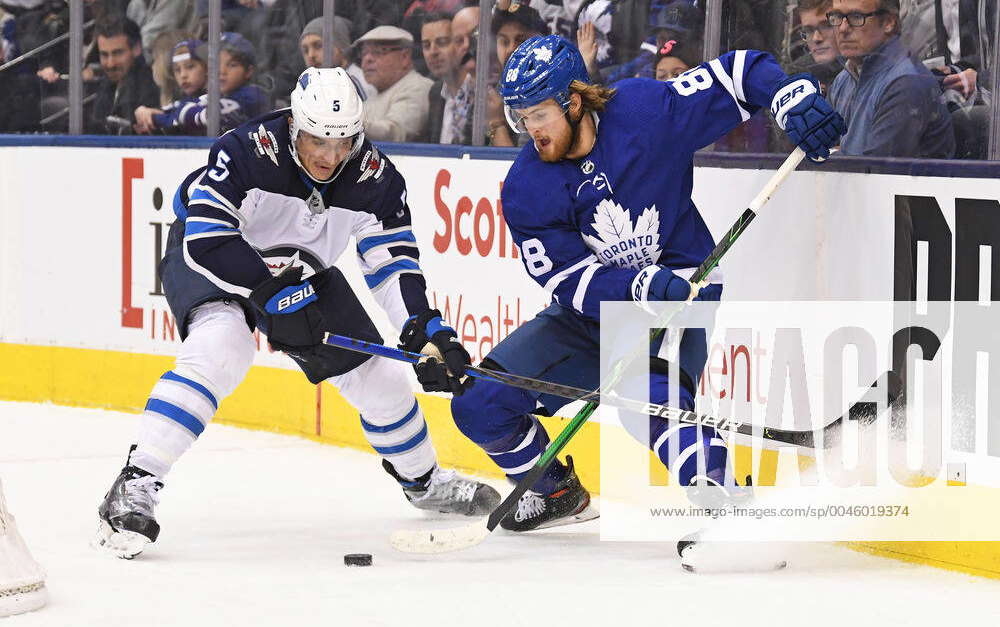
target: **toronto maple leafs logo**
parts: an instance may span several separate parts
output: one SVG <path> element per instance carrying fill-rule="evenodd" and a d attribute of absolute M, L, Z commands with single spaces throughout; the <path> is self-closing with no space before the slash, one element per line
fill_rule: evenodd
<path fill-rule="evenodd" d="M 533 51 L 537 61 L 546 62 L 551 61 L 552 57 L 552 50 L 549 48 L 538 48 Z"/>
<path fill-rule="evenodd" d="M 592 227 L 596 233 L 596 237 L 583 232 L 582 236 L 587 246 L 593 250 L 603 264 L 638 269 L 656 263 L 661 251 L 659 245 L 659 212 L 654 205 L 643 210 L 634 224 L 630 212 L 612 199 L 606 197 L 596 207 Z"/>

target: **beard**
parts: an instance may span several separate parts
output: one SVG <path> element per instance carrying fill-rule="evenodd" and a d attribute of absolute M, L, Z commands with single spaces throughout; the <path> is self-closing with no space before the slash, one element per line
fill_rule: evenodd
<path fill-rule="evenodd" d="M 535 146 L 541 160 L 550 163 L 557 162 L 563 160 L 570 149 L 573 139 L 573 135 L 572 128 L 567 125 L 567 128 L 560 129 L 561 133 L 546 136 L 545 139 L 549 140 L 547 146 L 541 147 L 536 140 Z"/>

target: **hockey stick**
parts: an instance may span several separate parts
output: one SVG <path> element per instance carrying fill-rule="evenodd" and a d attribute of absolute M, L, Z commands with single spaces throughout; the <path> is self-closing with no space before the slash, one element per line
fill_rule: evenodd
<path fill-rule="evenodd" d="M 619 396 L 614 392 L 607 392 L 602 396 L 600 392 L 564 385 L 470 365 L 466 367 L 466 374 L 477 379 L 486 380 L 540 393 L 558 396 L 575 401 L 590 401 L 687 424 L 708 426 L 720 431 L 730 431 L 742 435 L 805 448 L 815 448 L 820 432 L 824 448 L 829 448 L 838 442 L 836 434 L 844 419 L 857 420 L 874 417 L 877 411 L 877 400 L 871 400 L 871 390 L 887 389 L 888 404 L 895 402 L 901 390 L 901 384 L 892 372 L 887 372 L 875 382 L 862 398 L 851 406 L 846 413 L 818 429 L 794 430 L 766 427 L 728 418 L 709 415 Z M 415 364 L 428 356 L 354 338 L 327 333 L 324 341 L 326 344 L 353 351 Z"/>
<path fill-rule="evenodd" d="M 597 408 L 597 402 L 590 400 L 578 413 L 555 439 L 548 446 L 531 469 L 489 516 L 485 526 L 479 523 L 442 531 L 396 531 L 390 541 L 400 551 L 422 553 L 436 553 L 457 550 L 473 546 L 482 542 L 514 508 L 520 499 L 539 479 L 563 449 L 589 419 Z M 781 184 L 806 156 L 803 150 L 797 147 L 786 159 L 694 273 L 690 280 L 693 284 L 705 280 L 721 259 L 745 230 Z M 613 365 L 609 378 L 602 388 L 610 388 L 616 384 L 631 360 L 623 359 Z M 659 329 L 667 324 L 677 309 L 661 317 L 653 327 Z"/>

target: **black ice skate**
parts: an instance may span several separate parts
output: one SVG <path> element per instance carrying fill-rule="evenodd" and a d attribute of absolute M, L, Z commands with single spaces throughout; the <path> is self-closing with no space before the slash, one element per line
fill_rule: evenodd
<path fill-rule="evenodd" d="M 408 480 L 400 476 L 389 461 L 383 459 L 383 468 L 399 482 L 408 501 L 417 508 L 429 511 L 475 517 L 488 515 L 500 503 L 500 495 L 495 489 L 488 485 L 465 477 L 452 470 L 445 470 L 437 466 L 421 477 L 414 480 Z"/>
<path fill-rule="evenodd" d="M 155 519 L 154 509 L 159 500 L 158 493 L 164 484 L 146 471 L 132 465 L 128 462 L 112 485 L 98 509 L 100 524 L 94 546 L 125 559 L 131 559 L 143 551 L 146 545 L 157 540 L 160 528 Z M 130 448 L 129 459 L 136 446 Z"/>
<path fill-rule="evenodd" d="M 682 568 L 689 572 L 749 572 L 780 569 L 786 566 L 787 562 L 774 554 L 771 543 L 704 541 L 701 537 L 710 531 L 705 529 L 689 534 L 678 541 L 677 546 Z M 751 477 L 747 477 L 744 486 L 724 486 L 709 478 L 701 476 L 692 478 L 687 495 L 693 505 L 706 509 L 731 511 L 737 507 L 747 507 L 753 500 Z"/>
<path fill-rule="evenodd" d="M 590 506 L 590 495 L 583 487 L 575 473 L 571 456 L 566 456 L 567 473 L 550 494 L 543 494 L 529 490 L 519 499 L 516 510 L 501 521 L 500 526 L 506 530 L 520 532 L 580 522 L 597 518 L 600 514 Z"/>

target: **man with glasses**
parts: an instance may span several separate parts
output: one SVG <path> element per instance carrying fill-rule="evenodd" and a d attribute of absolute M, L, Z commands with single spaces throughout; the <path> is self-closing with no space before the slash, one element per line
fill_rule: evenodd
<path fill-rule="evenodd" d="M 800 35 L 805 43 L 814 63 L 807 69 L 819 80 L 823 92 L 826 93 L 828 86 L 836 75 L 842 68 L 839 58 L 839 52 L 833 27 L 829 23 L 826 14 L 832 10 L 832 0 L 799 0 L 796 8 L 800 23 Z"/>
<path fill-rule="evenodd" d="M 847 122 L 849 130 L 844 136 L 841 147 L 845 155 L 938 158 L 952 158 L 955 150 L 955 139 L 950 115 L 940 99 L 941 90 L 933 75 L 905 50 L 900 40 L 899 0 L 833 0 L 833 10 L 827 13 L 827 21 L 834 29 L 838 49 L 846 61 L 846 68 L 838 74 L 830 88 L 830 101 Z"/>
<path fill-rule="evenodd" d="M 413 38 L 409 32 L 398 27 L 385 25 L 374 28 L 357 40 L 354 45 L 354 57 L 360 61 L 365 80 L 377 90 L 377 94 L 366 103 L 365 133 L 371 139 L 377 141 L 406 142 L 417 141 L 424 132 L 427 123 L 429 107 L 428 96 L 432 81 L 414 71 L 412 58 Z"/>

